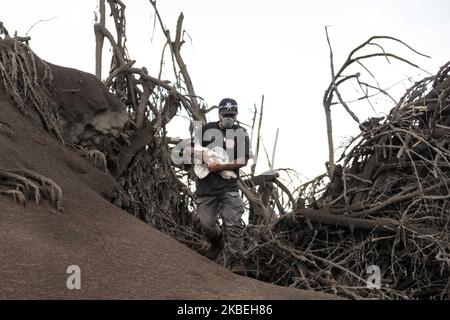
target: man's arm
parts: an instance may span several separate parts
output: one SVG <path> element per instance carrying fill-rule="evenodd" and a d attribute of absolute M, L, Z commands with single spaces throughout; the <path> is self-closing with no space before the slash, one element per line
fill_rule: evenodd
<path fill-rule="evenodd" d="M 190 145 L 183 150 L 184 154 L 187 157 L 191 157 L 189 158 L 194 159 L 207 163 L 208 161 L 211 157 L 208 151 L 208 149 L 203 147 L 198 149 L 198 150 Z M 192 158 L 192 154 L 195 157 L 193 158 Z"/>
<path fill-rule="evenodd" d="M 225 164 L 214 163 L 209 165 L 208 164 L 208 169 L 213 172 L 217 172 L 231 170 L 237 170 L 247 165 L 248 160 L 245 158 L 238 158 L 232 162 Z"/>
<path fill-rule="evenodd" d="M 243 128 L 244 136 L 244 148 L 245 146 L 244 152 L 239 153 L 237 149 L 235 149 L 235 153 L 239 156 L 238 157 L 237 159 L 231 162 L 226 164 L 222 164 L 216 163 L 208 165 L 208 169 L 211 171 L 216 172 L 231 170 L 237 170 L 247 165 L 249 158 L 252 158 L 252 154 L 251 150 L 249 137 L 247 132 Z"/>

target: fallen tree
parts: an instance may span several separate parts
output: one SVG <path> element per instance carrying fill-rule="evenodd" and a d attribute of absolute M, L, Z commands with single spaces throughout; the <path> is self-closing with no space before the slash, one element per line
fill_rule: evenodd
<path fill-rule="evenodd" d="M 295 250 L 308 247 L 308 252 L 321 252 L 321 258 L 330 261 L 328 265 L 322 261 L 322 267 L 313 274 L 329 276 L 328 271 L 347 271 L 331 277 L 337 287 L 362 296 L 370 295 L 356 276 L 364 274 L 369 265 L 378 265 L 382 271 L 382 282 L 387 283 L 378 294 L 389 297 L 416 298 L 447 298 L 449 293 L 450 260 L 449 231 L 449 197 L 450 167 L 448 146 L 450 134 L 449 119 L 450 63 L 446 63 L 435 76 L 427 77 L 412 86 L 384 120 L 368 121 L 361 134 L 354 138 L 343 154 L 325 190 L 315 188 L 325 177 L 320 178 L 305 189 L 303 196 L 315 210 L 298 210 L 277 223 L 286 233 L 286 240 L 302 244 Z M 309 226 L 309 232 L 299 226 Z"/>

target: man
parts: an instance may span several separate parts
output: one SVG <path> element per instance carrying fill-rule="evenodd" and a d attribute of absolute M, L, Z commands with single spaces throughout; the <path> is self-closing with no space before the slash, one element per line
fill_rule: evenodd
<path fill-rule="evenodd" d="M 204 233 L 211 243 L 206 256 L 214 261 L 224 247 L 225 240 L 227 240 L 231 255 L 230 264 L 235 265 L 239 262 L 243 249 L 243 225 L 241 217 L 244 212 L 243 200 L 239 194 L 239 188 L 237 183 L 239 176 L 239 169 L 247 165 L 250 154 L 250 144 L 248 135 L 245 129 L 235 123 L 238 112 L 238 103 L 234 99 L 226 98 L 219 103 L 219 121 L 207 123 L 201 127 L 201 137 L 196 146 L 201 148 L 200 155 L 194 145 L 194 157 L 201 160 L 209 172 L 206 176 L 196 181 L 197 211 Z M 209 150 L 216 150 L 216 148 L 224 148 L 228 157 L 228 163 L 217 161 L 211 156 L 211 152 L 205 152 L 205 148 L 201 147 L 205 147 Z M 222 231 L 218 225 L 218 218 L 222 218 Z"/>

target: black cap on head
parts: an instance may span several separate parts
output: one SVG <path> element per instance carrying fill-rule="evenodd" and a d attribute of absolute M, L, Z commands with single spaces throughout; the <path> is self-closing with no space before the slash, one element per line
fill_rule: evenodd
<path fill-rule="evenodd" d="M 238 114 L 238 107 L 237 102 L 233 99 L 229 98 L 225 98 L 221 100 L 219 104 L 219 113 L 222 114 Z"/>

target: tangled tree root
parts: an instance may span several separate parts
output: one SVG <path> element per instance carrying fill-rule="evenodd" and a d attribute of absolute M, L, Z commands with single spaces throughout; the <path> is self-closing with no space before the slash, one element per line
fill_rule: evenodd
<path fill-rule="evenodd" d="M 35 172 L 30 170 L 24 169 L 10 171 L 0 170 L 0 186 L 4 187 L 15 188 L 15 189 L 0 190 L 0 194 L 8 195 L 12 197 L 21 205 L 25 206 L 28 199 L 34 199 L 36 204 L 40 204 L 42 197 L 49 199 L 58 211 L 63 211 L 63 197 L 61 188 L 54 182 L 50 179 Z"/>
<path fill-rule="evenodd" d="M 94 166 L 106 172 L 107 172 L 107 169 L 106 158 L 104 154 L 98 150 L 94 149 L 93 149 L 85 151 L 86 152 L 82 154 L 82 157 L 85 157 L 94 164 Z"/>
<path fill-rule="evenodd" d="M 108 172 L 107 161 L 107 160 L 104 153 L 96 149 L 91 149 L 89 150 L 81 146 L 77 145 L 71 145 L 79 154 L 80 152 L 81 157 L 85 158 L 89 161 L 97 168 L 105 172 Z"/>
<path fill-rule="evenodd" d="M 450 151 L 450 63 L 446 63 L 436 76 L 426 78 L 412 86 L 386 119 L 375 119 L 366 123 L 361 134 L 354 139 L 344 152 L 341 163 L 336 167 L 331 181 L 323 193 L 318 189 L 321 184 L 320 179 L 304 189 L 303 198 L 308 200 L 310 207 L 317 210 L 304 209 L 283 218 L 276 224 L 276 237 L 290 246 L 282 250 L 283 263 L 279 262 L 278 267 L 300 287 L 324 288 L 355 297 L 400 298 L 448 298 L 450 291 Z M 376 290 L 366 289 L 367 269 L 373 265 L 378 266 L 381 272 L 381 288 Z M 294 254 L 308 259 L 294 267 Z M 260 247 L 256 251 L 261 255 L 275 254 L 276 250 L 266 251 Z M 260 257 L 253 256 L 253 262 L 263 269 Z M 280 278 L 280 282 L 290 282 L 285 278 Z"/>
<path fill-rule="evenodd" d="M 132 162 L 124 174 L 118 181 L 127 192 L 130 198 L 130 205 L 127 211 L 158 229 L 172 236 L 178 240 L 192 247 L 202 248 L 204 237 L 194 231 L 196 223 L 191 213 L 194 206 L 192 193 L 189 190 L 180 180 L 171 164 L 170 151 L 165 140 L 161 138 L 155 137 L 152 142 L 148 144 L 148 148 L 143 148 L 134 158 Z"/>
<path fill-rule="evenodd" d="M 52 79 L 51 69 L 46 63 L 35 55 L 28 45 L 23 43 L 16 39 L 0 39 L 0 72 L 1 84 L 22 113 L 28 114 L 27 105 L 31 104 L 37 112 L 47 130 L 52 131 L 63 142 L 62 132 L 56 109 L 56 103 L 54 102 L 48 89 L 50 87 Z"/>

